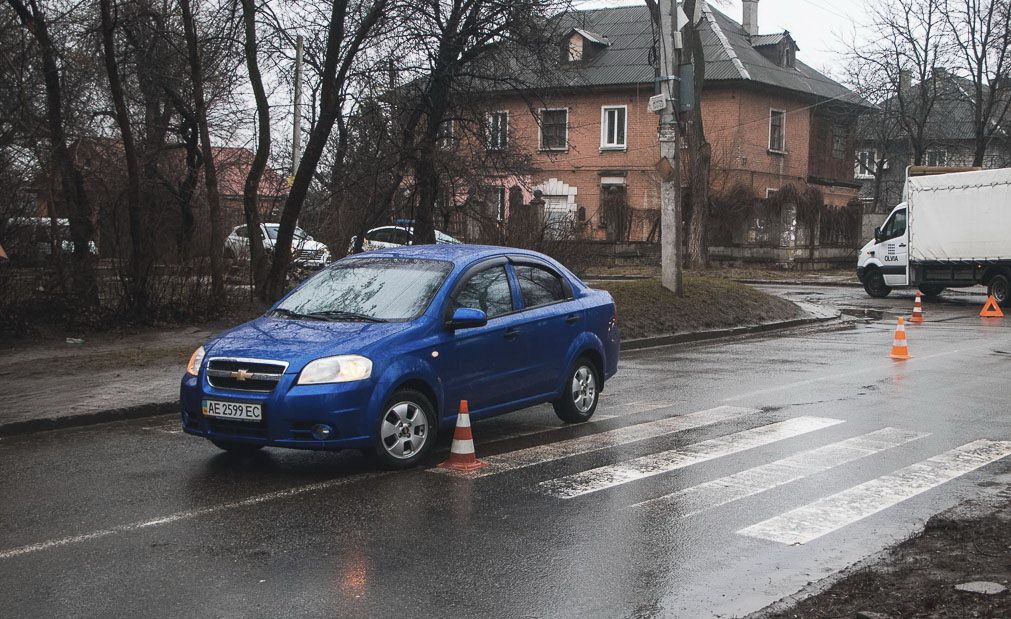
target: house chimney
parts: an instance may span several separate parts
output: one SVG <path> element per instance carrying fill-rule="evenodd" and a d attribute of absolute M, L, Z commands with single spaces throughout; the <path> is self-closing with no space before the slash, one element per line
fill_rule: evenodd
<path fill-rule="evenodd" d="M 912 74 L 911 70 L 907 69 L 901 69 L 899 73 L 899 86 L 900 92 L 908 91 L 911 87 L 912 78 Z"/>
<path fill-rule="evenodd" d="M 758 0 L 743 0 L 743 13 L 742 26 L 749 36 L 754 36 L 759 33 L 758 18 Z"/>

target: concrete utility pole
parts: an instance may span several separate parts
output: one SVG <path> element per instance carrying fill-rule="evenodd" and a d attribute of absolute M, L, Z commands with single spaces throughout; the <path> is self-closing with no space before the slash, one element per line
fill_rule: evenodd
<path fill-rule="evenodd" d="M 298 168 L 301 151 L 301 106 L 302 86 L 301 82 L 303 59 L 303 36 L 298 34 L 296 42 L 296 53 L 294 83 L 294 97 L 292 149 L 292 166 L 291 178 L 293 178 Z"/>
<path fill-rule="evenodd" d="M 677 80 L 681 43 L 678 15 L 681 11 L 674 0 L 659 0 L 660 31 L 659 37 L 660 59 L 660 93 L 664 96 L 666 103 L 660 114 L 659 134 L 660 158 L 658 170 L 661 176 L 661 277 L 662 285 L 679 296 L 683 296 L 682 273 L 682 225 L 680 175 L 680 156 L 677 97 L 678 91 Z"/>

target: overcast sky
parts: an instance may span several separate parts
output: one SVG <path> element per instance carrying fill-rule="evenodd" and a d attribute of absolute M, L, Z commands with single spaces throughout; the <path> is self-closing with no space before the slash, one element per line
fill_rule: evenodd
<path fill-rule="evenodd" d="M 859 27 L 865 12 L 865 0 L 760 0 L 758 8 L 760 32 L 764 33 L 779 32 L 789 30 L 801 49 L 797 57 L 812 66 L 838 76 L 841 60 L 839 53 L 843 48 L 841 40 L 849 40 L 855 28 Z M 741 22 L 742 9 L 740 0 L 711 0 L 710 4 L 736 21 Z M 599 8 L 608 6 L 645 4 L 645 1 L 611 0 L 585 0 L 576 4 L 581 8 Z"/>

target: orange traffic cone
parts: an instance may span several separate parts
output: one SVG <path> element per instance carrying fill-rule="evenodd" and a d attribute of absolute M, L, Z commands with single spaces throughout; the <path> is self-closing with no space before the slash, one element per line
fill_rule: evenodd
<path fill-rule="evenodd" d="M 480 461 L 476 457 L 469 415 L 469 409 L 467 400 L 461 400 L 449 458 L 445 461 L 438 465 L 438 467 L 461 471 L 470 471 L 487 466 L 486 462 Z"/>
<path fill-rule="evenodd" d="M 892 359 L 900 360 L 909 359 L 910 357 L 906 338 L 904 318 L 900 316 L 895 330 L 893 344 L 890 355 Z"/>
<path fill-rule="evenodd" d="M 921 297 L 921 293 L 917 290 L 915 298 L 913 312 L 909 322 L 918 324 L 924 322 L 923 310 Z"/>
<path fill-rule="evenodd" d="M 1003 313 L 999 305 L 994 297 L 991 294 L 983 307 L 979 315 L 981 317 L 1003 317 Z"/>

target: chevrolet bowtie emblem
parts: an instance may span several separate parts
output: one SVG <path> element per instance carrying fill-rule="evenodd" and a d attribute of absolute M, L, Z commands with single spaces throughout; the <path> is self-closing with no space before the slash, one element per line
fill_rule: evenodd
<path fill-rule="evenodd" d="M 246 381 L 251 377 L 251 373 L 243 369 L 241 369 L 231 373 L 231 377 L 239 381 Z"/>

